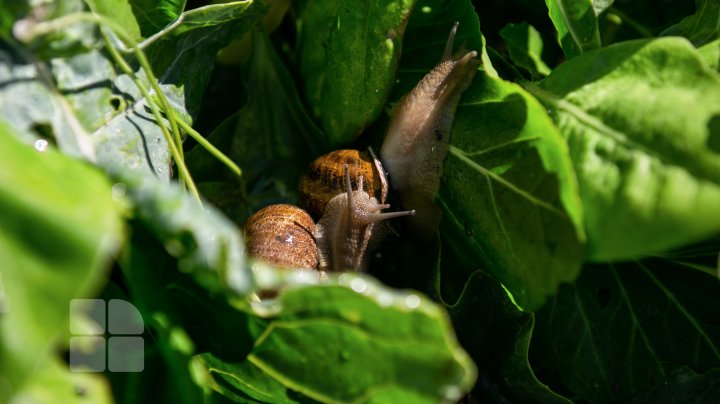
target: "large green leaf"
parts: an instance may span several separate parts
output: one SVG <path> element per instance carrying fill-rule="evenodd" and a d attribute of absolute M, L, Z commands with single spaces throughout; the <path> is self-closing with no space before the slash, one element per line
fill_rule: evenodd
<path fill-rule="evenodd" d="M 288 401 L 293 397 L 332 402 L 436 402 L 446 400 L 457 400 L 472 387 L 475 379 L 475 366 L 456 342 L 445 311 L 416 293 L 395 291 L 382 286 L 368 277 L 344 274 L 314 286 L 289 284 L 275 301 L 265 301 L 254 306 L 254 315 L 261 319 L 249 327 L 255 342 L 249 355 L 241 361 L 223 361 L 221 353 L 202 357 L 220 392 L 233 396 L 248 396 L 265 402 Z"/>
<path fill-rule="evenodd" d="M 178 260 L 177 266 L 180 271 L 189 273 L 206 288 L 215 292 L 223 292 L 228 291 L 230 295 L 243 296 L 251 292 L 253 286 L 251 276 L 245 262 L 242 240 L 239 229 L 228 219 L 211 206 L 203 207 L 176 183 L 165 183 L 152 176 L 143 176 L 136 173 L 120 171 L 114 175 L 118 181 L 118 186 L 132 205 L 136 218 L 147 227 L 162 244 L 167 252 Z"/>
<path fill-rule="evenodd" d="M 593 402 L 625 402 L 641 393 L 682 381 L 673 379 L 672 372 L 679 367 L 688 366 L 699 374 L 720 366 L 720 307 L 717 303 L 717 297 L 720 293 L 720 280 L 713 274 L 696 269 L 683 259 L 659 259 L 655 258 L 642 261 L 586 267 L 575 285 L 562 286 L 560 292 L 547 306 L 537 313 L 536 332 L 531 345 L 534 368 L 542 375 L 541 380 L 562 391 L 570 390 L 572 399 Z M 705 252 L 705 265 L 716 265 L 718 245 L 717 241 L 711 250 Z M 695 394 L 700 394 L 704 388 L 702 384 L 697 384 Z"/>
<path fill-rule="evenodd" d="M 113 195 L 111 183 L 100 172 L 86 164 L 48 149 L 41 144 L 35 145 L 41 152 L 20 143 L 3 122 L 0 128 L 0 148 L 4 154 L 0 167 L 0 211 L 4 212 L 0 226 L 0 373 L 3 387 L 0 398 L 4 402 L 21 390 L 25 390 L 29 375 L 56 354 L 56 343 L 67 344 L 68 322 L 71 299 L 91 297 L 102 283 L 111 259 L 117 253 L 123 234 L 120 206 Z M 58 371 L 47 368 L 42 377 L 48 376 L 60 387 L 71 389 L 72 378 L 58 375 Z"/>
<path fill-rule="evenodd" d="M 628 42 L 615 45 L 581 56 L 559 67 L 532 92 L 553 111 L 554 119 L 567 139 L 578 176 L 584 205 L 590 259 L 598 261 L 633 257 L 674 247 L 703 238 L 720 230 L 720 76 L 706 65 L 690 43 L 680 37 Z"/>
<path fill-rule="evenodd" d="M 668 28 L 659 35 L 665 36 L 682 36 L 687 38 L 697 47 L 699 47 L 719 38 L 720 38 L 720 2 L 713 0 L 696 0 L 696 12 L 674 25 Z"/>
<path fill-rule="evenodd" d="M 391 90 L 399 57 L 406 23 L 414 0 L 403 0 L 381 3 L 371 0 L 348 2 L 335 0 L 329 1 L 314 1 L 310 0 L 300 9 L 299 20 L 300 26 L 298 44 L 300 70 L 305 88 L 306 97 L 311 104 L 313 114 L 319 118 L 331 144 L 336 145 L 352 141 L 365 127 L 379 116 Z"/>
<path fill-rule="evenodd" d="M 557 31 L 558 39 L 566 57 L 570 59 L 580 54 L 593 49 L 599 48 L 601 44 L 596 11 L 593 6 L 593 0 L 545 0 L 547 6 L 549 11 L 549 15 Z"/>
<path fill-rule="evenodd" d="M 473 393 L 473 397 L 480 402 L 504 402 L 498 396 L 510 402 L 568 403 L 568 401 L 553 392 L 536 378 L 528 361 L 528 352 L 534 324 L 534 315 L 530 312 L 523 312 L 513 303 L 506 290 L 488 274 L 478 271 L 470 277 L 457 301 L 448 308 L 459 340 L 476 363 L 483 378 L 483 388 L 477 387 Z"/>
<path fill-rule="evenodd" d="M 541 306 L 547 296 L 554 294 L 559 283 L 573 281 L 579 272 L 584 253 L 583 248 L 582 212 L 574 174 L 565 143 L 543 108 L 517 85 L 479 74 L 459 105 L 452 136 L 450 152 L 445 164 L 445 182 L 439 195 L 445 212 L 442 226 L 450 232 L 459 251 L 472 254 L 511 291 L 521 306 L 533 309 Z"/>

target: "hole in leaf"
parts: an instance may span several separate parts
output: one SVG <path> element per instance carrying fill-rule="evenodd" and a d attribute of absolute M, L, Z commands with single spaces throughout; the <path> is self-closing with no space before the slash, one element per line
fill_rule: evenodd
<path fill-rule="evenodd" d="M 39 122 L 33 124 L 29 129 L 36 134 L 39 138 L 47 140 L 50 143 L 55 144 L 55 136 L 54 131 L 52 127 L 49 123 L 45 122 Z"/>
<path fill-rule="evenodd" d="M 113 96 L 109 99 L 109 103 L 113 110 L 117 112 L 118 111 L 122 111 L 124 108 L 125 103 L 123 99 L 121 97 L 117 96 Z"/>
<path fill-rule="evenodd" d="M 715 153 L 720 153 L 720 115 L 715 115 L 709 120 L 708 125 L 709 133 L 707 141 L 707 147 Z"/>
<path fill-rule="evenodd" d="M 611 296 L 611 290 L 607 287 L 599 287 L 596 291 L 596 293 L 599 305 L 603 308 L 604 308 L 609 304 Z"/>

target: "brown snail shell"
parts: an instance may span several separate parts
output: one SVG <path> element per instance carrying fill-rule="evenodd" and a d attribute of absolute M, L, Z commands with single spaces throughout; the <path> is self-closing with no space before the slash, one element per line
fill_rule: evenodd
<path fill-rule="evenodd" d="M 307 212 L 300 208 L 289 204 L 275 204 L 264 208 L 252 215 L 247 221 L 244 227 L 244 233 L 247 252 L 249 256 L 260 259 L 272 265 L 287 268 L 295 268 L 318 269 L 319 257 L 315 239 L 316 229 L 315 223 Z"/>
<path fill-rule="evenodd" d="M 377 198 L 381 203 L 385 202 L 387 191 L 387 185 L 382 168 L 378 169 L 379 160 L 375 157 L 371 150 L 363 151 L 344 149 L 330 152 L 314 160 L 300 179 L 299 188 L 301 205 L 305 207 L 312 216 L 319 219 L 325 211 L 325 207 L 330 200 L 339 194 L 345 193 L 346 189 L 344 181 L 344 166 L 347 165 L 350 173 L 351 185 L 353 189 L 357 189 L 360 176 L 364 178 L 363 189 L 369 196 Z"/>

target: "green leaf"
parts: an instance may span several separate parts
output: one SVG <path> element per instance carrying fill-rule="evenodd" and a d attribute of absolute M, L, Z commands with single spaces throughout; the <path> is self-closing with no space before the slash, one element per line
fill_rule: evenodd
<path fill-rule="evenodd" d="M 601 45 L 597 16 L 592 0 L 545 0 L 547 6 L 549 11 L 549 15 L 557 31 L 558 39 L 567 59 L 571 59 L 583 53 L 593 49 L 599 48 Z"/>
<path fill-rule="evenodd" d="M 685 262 L 653 258 L 641 261 L 618 264 L 587 266 L 575 285 L 564 285 L 556 297 L 537 314 L 536 331 L 530 350 L 534 357 L 533 366 L 539 374 L 547 375 L 550 386 L 559 390 L 569 389 L 573 394 L 570 398 L 592 402 L 626 402 L 637 395 L 672 382 L 668 369 L 686 365 L 700 373 L 720 366 L 720 328 L 717 321 L 720 311 L 716 297 L 720 292 L 720 281 L 714 276 L 701 271 L 690 270 Z M 717 242 L 711 252 L 705 255 L 705 261 L 717 262 Z M 558 375 L 560 379 L 550 379 L 550 375 Z"/>
<path fill-rule="evenodd" d="M 720 71 L 720 39 L 716 40 L 708 43 L 698 48 L 698 50 L 704 60 L 709 66 L 717 71 Z"/>
<path fill-rule="evenodd" d="M 276 379 L 269 376 L 250 361 L 234 363 L 227 362 L 211 354 L 204 354 L 199 358 L 206 373 L 215 379 L 212 387 L 220 394 L 236 402 L 251 400 L 267 403 L 290 403 L 306 401 L 311 401 L 289 389 Z"/>
<path fill-rule="evenodd" d="M 367 277 L 345 274 L 314 286 L 288 286 L 275 300 L 263 302 L 254 307 L 254 315 L 265 319 L 249 328 L 256 342 L 245 361 L 229 363 L 208 355 L 201 357 L 223 392 L 230 388 L 234 395 L 246 395 L 262 401 L 290 401 L 291 396 L 331 402 L 371 401 L 378 402 L 431 402 L 459 400 L 475 381 L 475 367 L 455 340 L 445 311 L 417 294 L 398 292 L 384 287 Z"/>
<path fill-rule="evenodd" d="M 144 171 L 165 179 L 171 178 L 170 155 L 166 139 L 150 111 L 148 102 L 128 76 L 116 73 L 113 64 L 103 52 L 90 51 L 67 58 L 57 58 L 50 61 L 50 75 L 46 71 L 46 67 L 25 52 L 23 59 L 16 58 L 11 66 L 1 65 L 0 69 L 8 69 L 0 81 L 0 114 L 28 137 L 56 141 L 64 152 L 72 155 L 83 156 L 104 166 L 121 167 Z M 244 32 L 261 16 L 262 7 L 247 1 L 201 8 L 184 13 L 183 17 L 143 45 L 163 92 L 176 112 L 187 119 L 189 114 L 196 113 L 211 71 L 217 51 L 235 36 Z M 138 72 L 141 81 L 145 81 L 143 72 Z"/>
<path fill-rule="evenodd" d="M 716 401 L 720 398 L 720 369 L 712 369 L 702 374 L 698 374 L 688 367 L 683 367 L 669 375 L 670 380 L 667 386 L 660 386 L 649 392 L 636 397 L 632 402 L 634 404 L 649 404 L 661 402 L 694 403 L 698 404 Z"/>
<path fill-rule="evenodd" d="M 351 142 L 365 127 L 379 116 L 392 88 L 405 28 L 414 0 L 402 0 L 382 4 L 369 0 L 350 2 L 336 1 L 309 1 L 301 8 L 299 18 L 300 29 L 298 38 L 299 66 L 305 88 L 305 94 L 329 139 L 329 143 L 336 145 Z"/>
<path fill-rule="evenodd" d="M 0 167 L 0 210 L 4 212 L 0 232 L 0 342 L 0 374 L 3 380 L 0 401 L 6 401 L 19 391 L 24 390 L 33 371 L 52 355 L 58 341 L 65 343 L 68 337 L 68 323 L 70 303 L 73 298 L 88 298 L 101 285 L 110 261 L 119 248 L 123 234 L 120 206 L 113 196 L 110 182 L 100 172 L 84 163 L 58 153 L 51 149 L 40 152 L 18 142 L 7 125 L 0 123 L 0 148 L 4 154 Z"/>
<path fill-rule="evenodd" d="M 242 296 L 249 294 L 253 287 L 250 272 L 246 265 L 242 241 L 239 229 L 232 222 L 211 206 L 202 206 L 175 183 L 165 183 L 152 176 L 143 176 L 136 173 L 119 171 L 115 175 L 134 209 L 137 220 L 145 224 L 159 241 L 164 245 L 166 251 L 178 260 L 177 266 L 180 271 L 189 273 L 206 288 L 215 292 L 230 291 L 231 295 Z"/>
<path fill-rule="evenodd" d="M 483 265 L 509 289 L 522 307 L 538 308 L 548 295 L 554 294 L 559 283 L 571 281 L 578 275 L 583 255 L 582 209 L 572 166 L 565 143 L 543 108 L 517 85 L 479 74 L 459 104 L 451 139 L 450 153 L 445 163 L 444 184 L 440 192 L 440 198 L 445 214 L 441 225 L 456 245 L 457 249 L 480 259 Z"/>
<path fill-rule="evenodd" d="M 532 26 L 524 22 L 519 24 L 508 24 L 500 31 L 500 35 L 506 42 L 510 56 L 517 65 L 526 69 L 530 72 L 533 79 L 541 78 L 548 75 L 551 70 L 543 61 L 541 57 L 542 53 L 543 45 L 542 39 L 539 32 Z"/>
<path fill-rule="evenodd" d="M 528 361 L 528 352 L 534 324 L 534 313 L 521 311 L 512 301 L 506 290 L 489 275 L 477 270 L 468 280 L 458 301 L 448 308 L 459 341 L 467 350 L 479 368 L 479 373 L 485 375 L 484 385 L 489 388 L 483 389 L 476 388 L 472 395 L 480 402 L 501 401 L 491 395 L 490 385 L 496 390 L 494 393 L 511 402 L 569 403 L 568 401 L 553 392 L 536 378 Z"/>
<path fill-rule="evenodd" d="M 180 16 L 185 8 L 186 0 L 129 0 L 130 4 L 139 24 L 142 35 L 146 38 L 160 31 Z M 104 0 L 112 2 L 114 0 Z"/>
<path fill-rule="evenodd" d="M 695 0 L 696 12 L 674 25 L 663 31 L 660 36 L 682 36 L 688 39 L 697 47 L 701 46 L 720 38 L 720 2 L 713 0 Z"/>
<path fill-rule="evenodd" d="M 59 88 L 54 83 L 55 79 L 62 82 L 62 78 L 48 77 L 45 70 L 38 69 L 36 64 L 31 60 L 20 60 L 7 53 L 1 53 L 8 58 L 10 63 L 0 65 L 0 117 L 13 127 L 17 135 L 29 143 L 39 140 L 55 143 L 62 152 L 72 156 L 81 157 L 94 155 L 92 140 L 82 124 L 81 119 L 67 104 Z M 93 74 L 89 74 L 85 77 L 86 83 L 92 83 L 94 79 L 99 79 Z M 93 92 L 93 97 L 97 99 L 104 94 Z M 92 65 L 94 61 L 88 61 L 84 67 Z M 88 117 L 87 121 L 91 121 L 94 117 Z"/>
<path fill-rule="evenodd" d="M 629 258 L 664 250 L 704 238 L 720 230 L 720 76 L 705 64 L 690 43 L 680 37 L 622 43 L 589 53 L 558 67 L 532 92 L 553 111 L 555 121 L 567 139 L 580 183 L 589 247 L 589 258 L 596 261 Z"/>
<path fill-rule="evenodd" d="M 105 16 L 113 20 L 123 27 L 134 44 L 139 43 L 143 38 L 140 27 L 132 9 L 132 0 L 84 0 L 92 12 Z M 128 46 L 133 44 L 124 44 Z"/>
<path fill-rule="evenodd" d="M 58 357 L 51 357 L 41 362 L 38 368 L 33 369 L 33 375 L 23 389 L 14 396 L 12 402 L 44 403 L 59 402 L 70 404 L 81 404 L 85 403 L 102 404 L 113 404 L 111 388 L 109 384 L 102 374 L 77 372 L 72 372 L 64 362 Z"/>

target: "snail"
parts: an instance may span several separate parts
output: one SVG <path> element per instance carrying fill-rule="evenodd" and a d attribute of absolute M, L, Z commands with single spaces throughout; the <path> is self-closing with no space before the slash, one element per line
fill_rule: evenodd
<path fill-rule="evenodd" d="M 411 222 L 410 227 L 421 238 L 426 238 L 433 233 L 440 219 L 440 210 L 433 202 L 439 188 L 443 162 L 449 147 L 448 139 L 456 108 L 461 94 L 469 85 L 477 70 L 476 51 L 471 51 L 458 58 L 453 58 L 451 52 L 458 24 L 452 28 L 441 62 L 419 82 L 417 86 L 399 102 L 395 109 L 378 159 L 372 151 L 340 150 L 329 153 L 315 160 L 300 181 L 301 200 L 310 213 L 291 205 L 273 205 L 259 211 L 249 219 L 244 228 L 249 255 L 282 267 L 318 269 L 322 271 L 363 271 L 367 269 L 370 252 L 380 243 L 387 230 L 381 224 L 384 220 L 405 216 L 414 216 L 417 209 L 419 219 Z M 396 212 L 380 212 L 391 207 L 386 203 L 389 185 L 383 165 L 387 166 L 392 182 L 392 188 L 398 191 L 401 202 L 408 210 Z M 311 215 L 320 219 L 314 225 Z M 261 247 L 255 243 L 267 243 Z"/>
<path fill-rule="evenodd" d="M 341 186 L 326 203 L 311 201 L 308 206 L 315 206 L 322 210 L 322 215 L 315 226 L 309 214 L 302 209 L 291 205 L 272 205 L 262 209 L 249 218 L 244 227 L 246 242 L 249 255 L 266 261 L 277 266 L 292 268 L 315 268 L 321 271 L 367 271 L 369 255 L 384 236 L 384 230 L 377 224 L 387 219 L 414 214 L 414 211 L 382 212 L 391 206 L 383 203 L 387 194 L 387 183 L 380 163 L 370 149 L 368 153 L 373 157 L 371 162 L 353 159 L 360 156 L 358 151 L 342 150 L 329 153 L 317 159 L 301 181 L 301 191 L 311 189 L 315 183 L 320 190 L 317 194 L 323 197 L 332 192 L 324 192 L 328 184 Z M 364 190 L 366 174 L 378 180 L 380 201 Z M 356 178 L 357 189 L 353 190 L 349 164 L 353 164 L 353 178 Z M 330 172 L 327 165 L 342 166 L 342 171 Z M 369 173 L 365 170 L 367 164 L 372 164 Z M 338 185 L 337 177 L 341 179 Z"/>
<path fill-rule="evenodd" d="M 443 163 L 449 148 L 449 138 L 456 108 L 461 95 L 469 86 L 477 71 L 478 61 L 476 51 L 469 51 L 456 58 L 452 57 L 452 49 L 458 25 L 457 21 L 452 28 L 440 63 L 427 74 L 395 107 L 380 152 L 380 159 L 390 174 L 390 181 L 393 189 L 398 195 L 403 208 L 416 210 L 418 214 L 408 219 L 410 232 L 422 240 L 427 239 L 435 232 L 441 217 L 441 210 L 435 203 L 435 198 L 438 192 L 442 175 Z"/>

